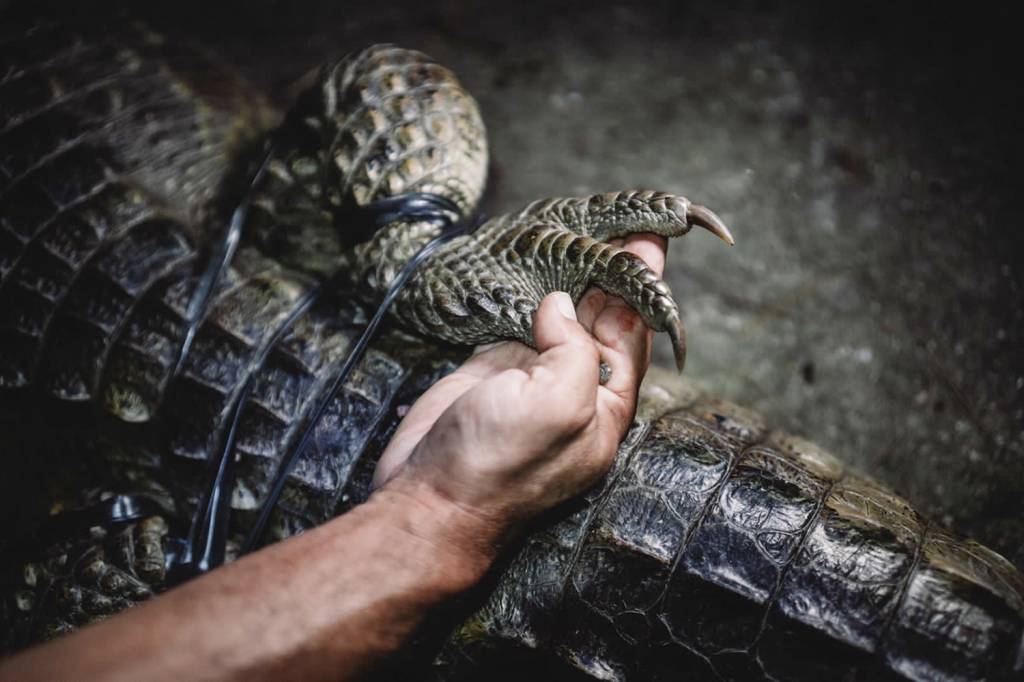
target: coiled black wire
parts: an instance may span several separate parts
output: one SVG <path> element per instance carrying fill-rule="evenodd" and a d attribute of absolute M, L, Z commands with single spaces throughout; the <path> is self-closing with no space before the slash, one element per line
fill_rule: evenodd
<path fill-rule="evenodd" d="M 248 553 L 258 546 L 290 472 L 302 455 L 326 410 L 361 359 L 388 309 L 420 264 L 442 245 L 456 236 L 467 233 L 479 223 L 462 218 L 457 205 L 442 196 L 426 193 L 409 193 L 379 200 L 346 213 L 345 219 L 355 221 L 351 228 L 368 235 L 388 224 L 396 222 L 430 222 L 442 228 L 439 235 L 419 249 L 397 275 L 309 420 L 295 446 L 286 453 L 276 472 L 269 492 L 262 504 L 256 522 L 244 543 L 242 553 Z M 231 408 L 230 425 L 219 452 L 212 460 L 209 483 L 192 520 L 188 535 L 170 555 L 168 582 L 175 584 L 218 567 L 225 559 L 233 482 L 234 447 L 240 415 L 251 392 L 255 377 L 282 336 L 315 302 L 332 279 L 310 291 L 274 334 L 263 350 Z M 236 208 L 222 238 L 211 251 L 210 258 L 187 310 L 187 329 L 175 366 L 175 374 L 179 373 L 197 331 L 213 300 L 213 294 L 231 261 L 247 218 L 253 191 L 264 176 L 272 154 L 270 149 L 252 180 L 250 190 Z"/>

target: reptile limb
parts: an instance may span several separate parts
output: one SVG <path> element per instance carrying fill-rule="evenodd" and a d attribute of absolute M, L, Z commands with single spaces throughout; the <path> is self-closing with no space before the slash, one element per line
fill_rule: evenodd
<path fill-rule="evenodd" d="M 419 271 L 400 298 L 394 314 L 416 330 L 460 344 L 480 344 L 511 337 L 533 346 L 532 317 L 543 296 L 554 291 L 567 291 L 576 303 L 591 284 L 624 299 L 653 330 L 667 332 L 672 339 L 677 365 L 681 372 L 685 358 L 685 337 L 678 309 L 668 285 L 638 257 L 609 241 L 641 232 L 670 237 L 685 235 L 695 224 L 704 227 L 731 244 L 733 238 L 721 220 L 706 208 L 692 205 L 687 199 L 653 191 L 624 191 L 577 198 L 536 201 L 521 211 L 490 219 L 472 234 L 453 240 Z M 404 253 L 423 226 L 392 226 L 363 248 L 362 258 L 381 264 L 367 281 L 374 290 L 386 284 L 395 268 L 388 265 L 390 254 Z"/>

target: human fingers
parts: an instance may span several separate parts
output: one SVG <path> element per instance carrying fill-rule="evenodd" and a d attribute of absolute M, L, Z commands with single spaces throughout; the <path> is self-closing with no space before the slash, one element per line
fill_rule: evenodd
<path fill-rule="evenodd" d="M 592 331 L 602 345 L 619 351 L 633 357 L 639 353 L 641 358 L 649 357 L 649 350 L 653 334 L 638 315 L 622 298 L 610 296 L 595 320 Z M 667 241 L 664 237 L 650 234 L 635 234 L 624 241 L 623 249 L 641 258 L 659 278 L 664 270 Z"/>
<path fill-rule="evenodd" d="M 609 241 L 610 244 L 621 247 L 642 258 L 653 272 L 660 277 L 664 268 L 667 240 L 663 237 L 645 233 L 631 235 L 626 239 L 617 238 Z M 587 330 L 592 330 L 595 321 L 605 306 L 608 295 L 597 287 L 591 287 L 584 294 L 576 306 L 578 320 Z"/>
<path fill-rule="evenodd" d="M 605 306 L 608 295 L 602 290 L 596 286 L 592 286 L 586 290 L 576 307 L 578 321 L 590 332 L 596 319 Z M 624 241 L 622 238 L 609 239 L 609 243 L 615 246 L 622 246 Z"/>
<path fill-rule="evenodd" d="M 668 240 L 664 237 L 648 233 L 631 234 L 624 242 L 623 248 L 644 260 L 648 267 L 660 278 L 663 274 L 668 244 Z"/>
<path fill-rule="evenodd" d="M 544 297 L 534 317 L 533 334 L 540 355 L 529 369 L 530 381 L 527 388 L 532 398 L 545 407 L 539 417 L 558 421 L 576 422 L 578 416 L 580 422 L 588 421 L 593 412 L 599 375 L 599 354 L 593 338 L 576 319 L 575 309 L 569 296 L 563 292 L 556 292 Z"/>
<path fill-rule="evenodd" d="M 584 294 L 576 306 L 577 320 L 586 330 L 591 331 L 594 323 L 596 319 L 605 306 L 607 297 L 607 293 L 596 287 L 591 287 Z"/>
<path fill-rule="evenodd" d="M 608 382 L 603 386 L 602 399 L 606 401 L 605 407 L 611 410 L 622 429 L 627 428 L 635 407 L 637 390 L 649 363 L 653 333 L 643 322 L 639 315 L 619 297 L 609 297 L 605 307 L 594 321 L 593 332 L 601 347 L 602 360 L 612 369 Z M 640 257 L 659 275 L 664 267 L 667 243 L 664 238 L 653 235 L 642 234 L 632 236 L 625 241 L 623 248 Z"/>

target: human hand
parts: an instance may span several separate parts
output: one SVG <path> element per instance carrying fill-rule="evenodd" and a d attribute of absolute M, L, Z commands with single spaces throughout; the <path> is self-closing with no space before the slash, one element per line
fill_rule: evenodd
<path fill-rule="evenodd" d="M 412 406 L 378 463 L 374 480 L 375 488 L 428 499 L 428 505 L 452 505 L 474 526 L 470 534 L 499 542 L 509 530 L 531 517 L 589 488 L 607 471 L 634 415 L 639 385 L 649 363 L 653 333 L 624 301 L 592 288 L 574 309 L 567 294 L 557 292 L 544 298 L 533 320 L 537 351 L 517 342 L 502 342 L 479 350 L 457 370 L 434 385 Z M 643 259 L 659 275 L 664 265 L 666 240 L 650 235 L 633 235 L 623 246 Z M 612 369 L 607 384 L 598 384 L 600 360 Z"/>

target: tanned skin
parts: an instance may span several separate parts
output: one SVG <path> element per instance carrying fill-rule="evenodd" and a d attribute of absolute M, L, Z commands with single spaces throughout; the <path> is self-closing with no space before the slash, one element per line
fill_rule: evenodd
<path fill-rule="evenodd" d="M 652 334 L 636 314 L 620 300 L 593 289 L 575 309 L 565 293 L 546 296 L 535 317 L 534 331 L 538 352 L 512 341 L 481 349 L 455 372 L 429 389 L 411 409 L 380 460 L 375 478 L 376 490 L 365 504 L 315 529 L 262 550 L 179 587 L 143 605 L 61 639 L 29 650 L 0 664 L 0 678 L 20 681 L 69 679 L 96 680 L 356 679 L 403 646 L 428 616 L 480 580 L 516 530 L 535 515 L 589 488 L 606 472 L 634 414 L 639 383 L 649 363 Z M 664 240 L 644 235 L 631 237 L 624 245 L 660 273 L 664 264 Z M 599 386 L 599 360 L 612 367 L 611 380 Z"/>

